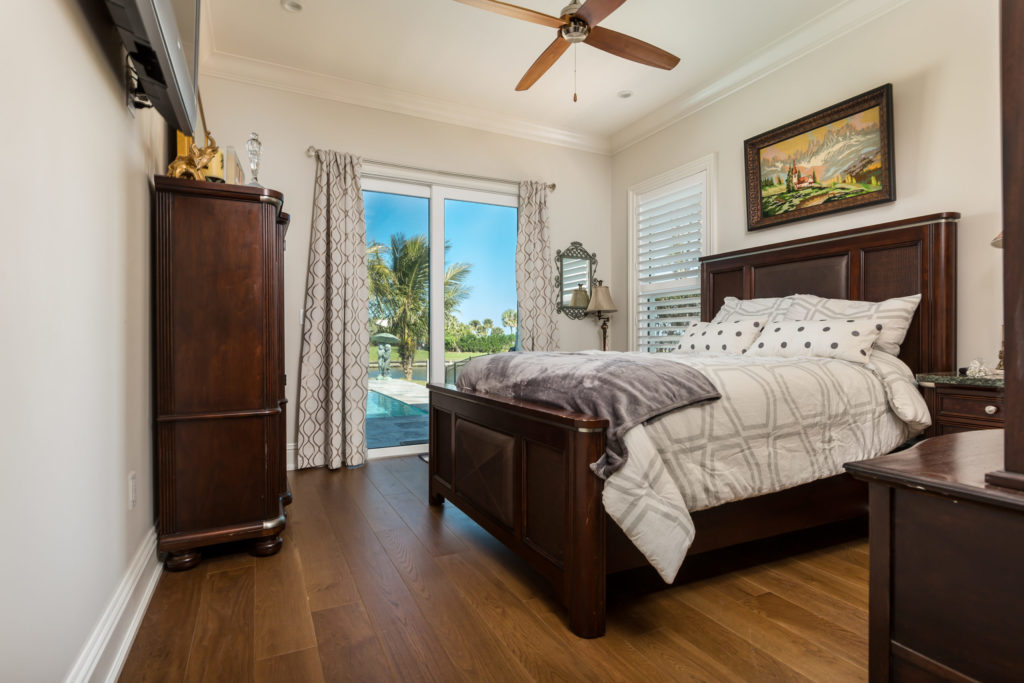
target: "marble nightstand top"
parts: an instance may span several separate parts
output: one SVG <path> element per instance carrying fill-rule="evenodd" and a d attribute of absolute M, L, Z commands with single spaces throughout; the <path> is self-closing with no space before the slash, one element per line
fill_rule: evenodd
<path fill-rule="evenodd" d="M 1004 388 L 1004 377 L 975 377 L 961 376 L 956 373 L 921 373 L 916 375 L 917 382 L 926 386 L 932 384 L 944 384 L 966 386 L 987 387 Z"/>

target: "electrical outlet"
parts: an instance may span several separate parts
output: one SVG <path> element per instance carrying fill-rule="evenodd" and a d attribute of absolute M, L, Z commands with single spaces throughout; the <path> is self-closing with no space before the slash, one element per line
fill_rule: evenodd
<path fill-rule="evenodd" d="M 137 499 L 136 488 L 136 471 L 130 471 L 128 475 L 128 509 L 132 511 L 135 507 Z"/>
<path fill-rule="evenodd" d="M 299 314 L 299 324 L 301 328 L 304 324 L 304 309 L 300 309 Z"/>

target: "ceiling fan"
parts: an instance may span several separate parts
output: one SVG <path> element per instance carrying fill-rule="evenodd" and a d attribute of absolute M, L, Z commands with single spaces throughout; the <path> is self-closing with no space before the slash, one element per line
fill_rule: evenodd
<path fill-rule="evenodd" d="M 556 17 L 496 0 L 455 0 L 462 3 L 515 18 L 558 29 L 558 36 L 542 53 L 528 70 L 516 87 L 517 92 L 527 90 L 554 64 L 570 45 L 582 42 L 620 57 L 643 64 L 667 70 L 674 68 L 680 62 L 679 58 L 659 48 L 627 35 L 598 26 L 600 22 L 626 1 L 624 0 L 587 0 L 581 3 L 574 0 L 561 11 L 561 17 Z"/>

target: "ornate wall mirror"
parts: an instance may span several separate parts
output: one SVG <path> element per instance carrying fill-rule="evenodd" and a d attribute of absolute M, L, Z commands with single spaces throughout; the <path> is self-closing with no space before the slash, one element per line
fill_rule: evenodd
<path fill-rule="evenodd" d="M 557 274 L 556 279 L 556 310 L 565 314 L 572 319 L 580 319 L 584 317 L 592 292 L 593 279 L 597 261 L 596 254 L 588 252 L 580 242 L 573 241 L 568 249 L 556 251 Z"/>

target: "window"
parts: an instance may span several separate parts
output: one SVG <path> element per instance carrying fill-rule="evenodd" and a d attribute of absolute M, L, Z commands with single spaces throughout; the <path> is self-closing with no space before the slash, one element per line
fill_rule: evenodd
<path fill-rule="evenodd" d="M 699 258 L 709 251 L 713 209 L 712 190 L 715 176 L 714 157 L 709 156 L 632 187 L 629 192 L 630 265 L 630 293 L 631 349 L 646 352 L 670 351 L 678 342 L 678 338 L 691 322 L 699 321 L 701 295 Z"/>
<path fill-rule="evenodd" d="M 468 357 L 506 350 L 514 345 L 517 320 L 515 269 L 518 194 L 517 185 L 366 163 L 362 179 L 366 216 L 368 269 L 370 278 L 369 325 L 370 348 L 366 430 L 370 458 L 421 452 L 428 439 L 427 381 L 450 382 Z"/>

